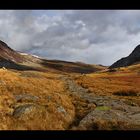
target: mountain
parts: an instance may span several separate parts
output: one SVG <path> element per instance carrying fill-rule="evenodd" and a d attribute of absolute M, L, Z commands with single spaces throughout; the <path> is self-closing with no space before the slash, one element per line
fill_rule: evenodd
<path fill-rule="evenodd" d="M 0 67 L 4 67 L 12 69 L 21 70 L 28 70 L 45 71 L 57 72 L 80 73 L 90 73 L 95 72 L 106 68 L 98 65 L 93 65 L 77 62 L 70 62 L 58 60 L 52 60 L 44 59 L 34 55 L 28 54 L 22 52 L 18 52 L 10 48 L 7 44 L 2 41 L 0 41 Z"/>
<path fill-rule="evenodd" d="M 129 66 L 133 64 L 140 63 L 140 45 L 136 46 L 136 47 L 129 56 L 122 58 L 110 66 L 109 68 L 113 68 L 122 67 Z"/>
<path fill-rule="evenodd" d="M 17 52 L 9 47 L 6 43 L 0 40 L 0 67 L 5 67 L 7 68 L 20 70 L 29 69 L 27 66 L 23 66 L 18 63 L 21 63 L 25 61 L 25 58 Z"/>
<path fill-rule="evenodd" d="M 4 60 L 16 62 L 17 63 L 25 61 L 24 60 L 22 56 L 18 53 L 9 47 L 7 44 L 0 40 L 0 60 Z"/>
<path fill-rule="evenodd" d="M 94 130 L 140 130 L 140 70 L 140 64 L 124 67 L 117 69 L 109 69 L 102 65 L 96 65 L 86 64 L 82 62 L 69 62 L 65 61 L 44 59 L 37 56 L 13 50 L 8 45 L 1 41 L 0 44 L 0 67 L 6 67 L 1 69 L 0 70 L 0 130 Z M 139 46 L 129 57 L 134 57 L 139 56 Z M 82 73 L 91 73 L 89 74 L 80 74 Z M 100 72 L 95 72 L 100 70 Z"/>

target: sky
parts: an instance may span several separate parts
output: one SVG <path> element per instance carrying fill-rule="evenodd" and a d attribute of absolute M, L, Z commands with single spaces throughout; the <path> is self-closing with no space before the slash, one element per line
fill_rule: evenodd
<path fill-rule="evenodd" d="M 113 63 L 117 60 L 121 58 L 129 55 L 138 44 L 140 44 L 140 10 L 0 10 L 0 39 L 6 43 L 12 48 L 18 51 L 36 55 L 48 59 L 54 59 L 77 62 L 78 61 L 93 64 L 111 65 Z"/>

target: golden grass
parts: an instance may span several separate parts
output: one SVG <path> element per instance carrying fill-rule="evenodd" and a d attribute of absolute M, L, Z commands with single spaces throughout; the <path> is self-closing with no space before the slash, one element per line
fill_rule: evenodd
<path fill-rule="evenodd" d="M 135 67 L 135 71 L 132 70 L 132 65 L 131 67 L 125 68 L 121 68 L 119 69 L 115 72 L 104 72 L 89 74 L 85 76 L 82 76 L 76 80 L 78 84 L 79 84 L 85 88 L 88 88 L 90 92 L 92 92 L 99 95 L 113 95 L 114 92 L 124 91 L 125 89 L 125 92 L 133 90 L 134 91 L 140 92 L 140 75 L 136 72 L 139 71 L 139 66 Z M 136 69 L 137 67 L 137 71 Z"/>
<path fill-rule="evenodd" d="M 28 129 L 32 130 L 35 129 L 50 130 L 54 130 L 65 129 L 73 120 L 75 113 L 74 107 L 68 94 L 65 92 L 64 87 L 64 83 L 58 79 L 59 75 L 60 74 L 55 74 L 39 72 L 30 71 L 26 72 L 22 72 L 6 70 L 0 70 L 0 113 L 2 113 L 0 120 L 2 122 L 0 126 L 0 129 L 21 129 L 25 130 Z M 20 120 L 16 119 L 12 116 L 11 115 L 15 107 L 25 104 L 29 103 L 33 103 L 30 101 L 16 102 L 15 97 L 15 95 L 20 95 L 24 94 L 27 94 L 31 95 L 36 96 L 40 99 L 34 103 L 43 107 L 46 107 L 46 111 L 47 115 L 44 115 L 40 112 L 33 113 L 33 117 L 31 120 L 29 116 L 28 115 L 29 118 L 25 120 Z M 66 117 L 63 112 L 58 112 L 58 107 L 63 107 L 67 113 Z M 42 115 L 39 116 L 39 114 L 42 114 Z"/>
<path fill-rule="evenodd" d="M 69 128 L 69 126 L 73 122 L 75 118 L 80 119 L 84 117 L 88 113 L 95 108 L 95 105 L 89 104 L 78 96 L 74 96 L 69 94 L 65 87 L 65 83 L 58 77 L 63 76 L 58 73 L 29 71 L 18 71 L 6 70 L 0 69 L 0 122 L 1 122 L 0 126 L 0 130 L 39 130 L 63 130 Z M 98 95 L 102 95 L 111 96 L 114 98 L 124 99 L 128 99 L 132 101 L 134 101 L 140 105 L 140 101 L 139 96 L 131 96 L 132 94 L 139 95 L 140 91 L 140 76 L 139 72 L 140 68 L 140 65 L 129 66 L 131 67 L 117 69 L 113 72 L 106 71 L 108 70 L 103 70 L 103 71 L 85 75 L 75 74 L 70 74 L 69 76 L 74 78 L 77 83 L 83 87 L 88 89 L 90 94 L 94 93 Z M 17 119 L 12 115 L 15 109 L 23 105 L 27 105 L 29 104 L 38 105 L 30 114 L 26 114 L 21 117 Z M 34 101 L 30 100 L 23 100 L 17 101 L 15 96 L 22 95 L 26 94 L 38 97 L 38 100 Z M 101 109 L 109 109 L 105 107 L 106 108 L 98 108 Z"/>

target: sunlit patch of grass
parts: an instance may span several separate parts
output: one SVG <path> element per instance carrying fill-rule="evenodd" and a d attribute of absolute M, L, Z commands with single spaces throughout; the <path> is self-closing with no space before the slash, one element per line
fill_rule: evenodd
<path fill-rule="evenodd" d="M 111 108 L 107 106 L 99 106 L 95 108 L 95 110 L 106 111 L 106 110 L 110 110 Z"/>
<path fill-rule="evenodd" d="M 135 72 L 139 72 L 140 68 L 140 64 L 136 64 L 138 65 L 132 65 L 127 68 L 127 70 L 129 70 Z"/>

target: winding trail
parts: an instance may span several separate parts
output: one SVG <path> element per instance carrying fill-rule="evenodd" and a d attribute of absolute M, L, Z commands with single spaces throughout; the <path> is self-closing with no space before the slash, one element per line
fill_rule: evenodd
<path fill-rule="evenodd" d="M 64 75 L 59 78 L 65 83 L 66 88 L 73 96 L 77 96 L 84 100 L 85 100 L 90 104 L 95 104 L 96 106 L 96 108 L 91 110 L 90 111 L 88 114 L 81 119 L 79 121 L 77 125 L 72 127 L 76 127 L 76 129 L 85 129 L 83 130 L 92 129 L 116 129 L 133 129 L 131 130 L 139 129 L 140 131 L 140 107 L 137 105 L 134 106 L 127 104 L 123 101 L 118 99 L 114 99 L 108 96 L 97 96 L 96 94 L 92 93 L 92 94 L 86 89 L 76 83 L 70 75 Z M 104 128 L 104 126 L 100 126 L 100 124 L 96 124 L 100 122 L 98 121 L 101 121 L 108 124 L 109 125 Z M 111 126 L 110 123 L 113 123 Z M 119 124 L 121 123 L 122 125 Z M 98 127 L 96 126 L 99 125 Z"/>

